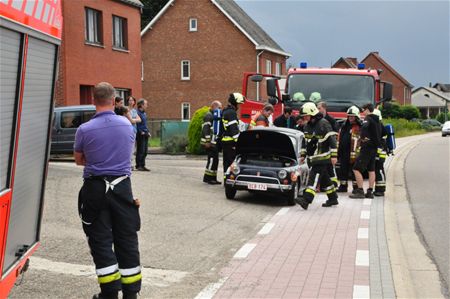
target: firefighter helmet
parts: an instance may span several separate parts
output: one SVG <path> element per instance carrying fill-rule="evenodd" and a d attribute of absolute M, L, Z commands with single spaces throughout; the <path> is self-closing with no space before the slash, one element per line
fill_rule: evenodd
<path fill-rule="evenodd" d="M 240 93 L 235 92 L 235 93 L 230 94 L 229 99 L 228 98 L 229 103 L 235 106 L 239 104 L 240 104 L 244 103 L 245 99 L 243 95 Z"/>
<path fill-rule="evenodd" d="M 293 96 L 293 101 L 299 101 L 301 102 L 305 101 L 306 98 L 305 97 L 303 93 L 301 92 L 296 92 Z"/>
<path fill-rule="evenodd" d="M 347 116 L 356 116 L 354 117 L 360 118 L 360 112 L 359 108 L 355 106 L 351 106 L 347 111 Z"/>
<path fill-rule="evenodd" d="M 314 116 L 318 114 L 319 112 L 319 111 L 315 104 L 310 102 L 308 102 L 303 105 L 301 109 L 301 116 L 310 115 L 310 116 Z"/>
<path fill-rule="evenodd" d="M 315 92 L 311 93 L 309 100 L 313 102 L 317 102 L 321 100 L 322 98 L 321 99 L 321 94 L 318 92 Z"/>
<path fill-rule="evenodd" d="M 379 120 L 382 120 L 382 114 L 380 110 L 375 108 L 373 112 L 373 114 L 379 117 Z"/>

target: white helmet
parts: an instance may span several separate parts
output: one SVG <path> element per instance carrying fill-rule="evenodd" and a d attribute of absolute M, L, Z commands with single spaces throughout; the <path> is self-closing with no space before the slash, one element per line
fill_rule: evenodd
<path fill-rule="evenodd" d="M 319 111 L 315 104 L 310 102 L 306 103 L 302 106 L 300 114 L 303 116 L 307 115 L 314 116 L 318 114 L 319 112 Z"/>
<path fill-rule="evenodd" d="M 359 108 L 355 106 L 351 106 L 347 111 L 347 116 L 356 116 L 354 117 L 360 118 L 360 112 Z"/>

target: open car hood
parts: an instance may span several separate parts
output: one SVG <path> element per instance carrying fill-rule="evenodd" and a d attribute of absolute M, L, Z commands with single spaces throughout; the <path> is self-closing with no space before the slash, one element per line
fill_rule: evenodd
<path fill-rule="evenodd" d="M 241 132 L 237 142 L 236 153 L 239 154 L 269 154 L 287 157 L 296 160 L 297 158 L 295 147 L 288 135 L 280 132 L 275 131 L 254 129 L 247 131 Z"/>

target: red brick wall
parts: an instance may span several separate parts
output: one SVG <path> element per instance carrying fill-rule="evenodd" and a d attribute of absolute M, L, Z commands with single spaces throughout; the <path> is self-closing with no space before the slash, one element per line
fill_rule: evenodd
<path fill-rule="evenodd" d="M 140 9 L 136 7 L 110 0 L 63 0 L 62 4 L 64 23 L 60 65 L 59 80 L 56 93 L 57 97 L 56 102 L 60 105 L 80 105 L 80 85 L 94 85 L 99 82 L 104 81 L 111 83 L 114 87 L 131 89 L 133 95 L 138 98 L 142 96 L 141 77 L 141 52 L 140 29 Z M 85 44 L 85 6 L 102 12 L 103 47 L 98 47 Z M 117 51 L 112 49 L 112 15 L 120 16 L 127 19 L 128 33 L 128 52 Z"/>
<path fill-rule="evenodd" d="M 367 68 L 378 69 L 382 69 L 383 71 L 380 76 L 381 80 L 389 82 L 393 84 L 393 97 L 399 104 L 403 105 L 407 104 L 411 104 L 411 97 L 405 99 L 405 94 L 404 90 L 406 86 L 409 90 L 409 94 L 411 94 L 410 88 L 406 85 L 396 76 L 387 68 L 376 59 L 373 55 L 369 55 L 363 62 Z"/>
<path fill-rule="evenodd" d="M 225 105 L 229 94 L 236 91 L 241 92 L 243 72 L 256 71 L 256 53 L 255 46 L 210 0 L 177 0 L 142 38 L 142 53 L 144 64 L 143 96 L 149 100 L 148 116 L 152 119 L 181 119 L 181 106 L 183 102 L 189 102 L 191 106 L 191 117 L 197 109 L 205 105 L 209 105 L 212 100 L 219 100 Z M 191 66 L 191 74 L 189 82 L 181 80 L 181 60 L 190 60 Z M 189 18 L 198 18 L 198 32 L 189 32 Z"/>

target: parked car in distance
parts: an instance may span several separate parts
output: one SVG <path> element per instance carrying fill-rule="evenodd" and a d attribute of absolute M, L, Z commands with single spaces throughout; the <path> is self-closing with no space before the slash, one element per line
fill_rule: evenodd
<path fill-rule="evenodd" d="M 443 126 L 441 131 L 442 133 L 442 137 L 446 137 L 444 136 L 450 135 L 450 121 L 446 121 Z"/>
<path fill-rule="evenodd" d="M 54 109 L 54 113 L 52 133 L 50 154 L 54 155 L 57 154 L 72 154 L 74 145 L 76 129 L 82 124 L 90 120 L 94 116 L 96 111 L 94 105 L 81 105 L 79 106 L 72 106 L 58 107 Z"/>
<path fill-rule="evenodd" d="M 300 163 L 300 154 L 302 141 L 304 137 L 303 133 L 299 131 L 285 128 L 270 127 L 268 128 L 257 128 L 247 131 L 242 132 L 239 137 L 237 142 L 236 151 L 237 155 L 235 160 L 226 172 L 225 177 L 225 194 L 228 199 L 234 199 L 237 191 L 242 190 L 282 194 L 286 198 L 289 205 L 294 205 L 297 198 L 302 195 L 306 185 L 309 170 L 306 163 Z"/>
<path fill-rule="evenodd" d="M 423 128 L 428 127 L 430 127 L 432 129 L 441 129 L 442 127 L 442 125 L 438 120 L 434 119 L 426 119 L 422 121 L 421 124 Z"/>

